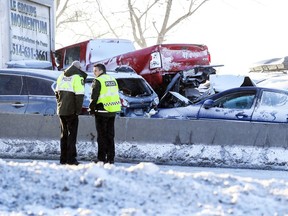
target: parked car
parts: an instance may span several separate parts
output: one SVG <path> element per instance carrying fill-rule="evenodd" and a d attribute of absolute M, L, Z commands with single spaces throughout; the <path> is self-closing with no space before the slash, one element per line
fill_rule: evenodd
<path fill-rule="evenodd" d="M 151 117 L 153 118 L 187 119 L 218 119 L 242 121 L 265 122 L 277 122 L 288 123 L 288 91 L 277 89 L 254 87 L 240 87 L 231 89 L 212 95 L 205 99 L 204 99 L 197 103 L 185 107 L 167 108 L 159 108 L 156 114 Z"/>
<path fill-rule="evenodd" d="M 159 100 L 158 96 L 152 88 L 144 78 L 136 73 L 135 73 L 133 69 L 119 68 L 115 71 L 107 71 L 107 75 L 108 74 L 114 77 L 117 81 L 119 88 L 119 92 L 121 103 L 122 110 L 121 108 L 120 116 L 133 117 L 142 117 L 156 107 L 158 106 Z M 90 98 L 91 90 L 91 86 L 93 80 L 94 79 L 90 78 L 85 81 L 90 84 L 90 87 L 87 85 L 85 94 Z M 91 76 L 94 76 L 90 73 L 87 73 Z"/>
<path fill-rule="evenodd" d="M 9 69 L 0 69 L 0 113 L 36 114 L 49 115 L 55 115 L 57 107 L 54 90 L 56 86 L 56 81 L 61 72 L 52 70 L 29 69 L 17 68 Z M 132 72 L 107 72 L 115 77 L 118 83 L 120 91 L 120 95 L 122 106 L 121 116 L 142 116 L 158 105 L 159 101 L 158 96 L 147 82 L 140 76 Z M 88 114 L 88 110 L 91 92 L 91 85 L 94 75 L 93 75 L 87 77 L 85 85 L 85 94 L 82 112 L 84 114 Z"/>
<path fill-rule="evenodd" d="M 48 70 L 32 69 L 0 69 L 0 113 L 33 114 L 53 115 L 56 114 L 56 100 L 53 88 L 54 89 L 56 85 L 56 80 L 60 73 L 59 71 Z"/>
<path fill-rule="evenodd" d="M 57 110 L 57 105 L 54 90 L 55 92 L 57 78 L 63 72 L 52 70 L 17 68 L 9 69 L 0 69 L 0 113 L 34 114 L 51 115 L 55 115 Z M 87 112 L 88 107 L 90 98 L 86 92 L 82 110 L 83 114 Z"/>

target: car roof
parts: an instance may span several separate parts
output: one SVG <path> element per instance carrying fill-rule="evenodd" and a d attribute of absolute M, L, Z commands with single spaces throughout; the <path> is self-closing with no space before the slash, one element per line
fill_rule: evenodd
<path fill-rule="evenodd" d="M 288 90 L 279 89 L 275 88 L 260 87 L 254 86 L 243 86 L 241 87 L 233 88 L 225 90 L 215 94 L 210 95 L 201 99 L 196 101 L 195 104 L 202 104 L 205 100 L 210 99 L 214 99 L 222 96 L 226 94 L 227 94 L 227 92 L 231 93 L 235 93 L 241 91 L 246 91 L 253 90 L 258 92 L 262 90 L 268 90 L 276 92 L 282 92 L 288 94 Z"/>
<path fill-rule="evenodd" d="M 141 79 L 143 78 L 139 75 L 133 72 L 121 72 L 107 71 L 107 75 L 108 74 L 116 78 L 141 78 Z"/>
<path fill-rule="evenodd" d="M 267 90 L 277 92 L 282 92 L 288 94 L 288 91 L 286 90 L 274 88 L 261 87 L 255 86 L 242 86 L 244 87 L 240 87 L 228 89 L 226 90 L 210 96 L 212 97 L 216 95 L 225 95 L 227 91 L 228 92 L 232 92 L 230 93 L 237 92 L 245 90 L 254 90 L 258 91 Z"/>
<path fill-rule="evenodd" d="M 4 69 L 0 69 L 0 73 L 3 74 L 13 74 L 20 75 L 31 76 L 35 76 L 43 78 L 53 79 L 57 79 L 58 77 L 62 72 L 62 71 L 51 70 L 41 69 L 36 69 L 18 68 L 6 68 Z"/>
<path fill-rule="evenodd" d="M 111 71 L 107 71 L 106 73 L 112 76 L 116 79 L 125 78 L 137 78 L 144 79 L 144 78 L 136 73 L 132 72 L 123 72 Z M 89 78 L 94 77 L 95 77 L 93 73 L 89 72 L 87 73 L 89 77 Z"/>
<path fill-rule="evenodd" d="M 262 82 L 278 81 L 280 81 L 286 82 L 288 80 L 288 76 L 286 75 L 282 75 L 284 76 L 280 76 L 270 77 L 262 81 L 258 82 L 258 84 Z"/>

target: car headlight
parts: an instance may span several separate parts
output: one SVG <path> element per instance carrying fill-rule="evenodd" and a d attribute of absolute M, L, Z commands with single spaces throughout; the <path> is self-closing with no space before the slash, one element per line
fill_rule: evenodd
<path fill-rule="evenodd" d="M 122 99 L 120 99 L 122 107 L 129 107 L 130 106 L 128 101 L 125 99 L 120 98 Z"/>
<path fill-rule="evenodd" d="M 152 54 L 151 52 L 150 58 L 150 62 L 149 66 L 150 64 L 149 68 L 151 69 L 160 68 L 162 67 L 161 55 L 160 52 L 153 52 Z"/>
<path fill-rule="evenodd" d="M 156 98 L 154 98 L 153 102 L 156 106 L 157 105 L 159 104 L 159 98 L 157 96 Z"/>

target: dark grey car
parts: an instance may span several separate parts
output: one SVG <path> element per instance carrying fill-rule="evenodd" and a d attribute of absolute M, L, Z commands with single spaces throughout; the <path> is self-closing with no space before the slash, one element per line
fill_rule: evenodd
<path fill-rule="evenodd" d="M 0 112 L 3 113 L 33 114 L 51 115 L 55 115 L 57 106 L 54 91 L 56 85 L 56 81 L 61 72 L 57 71 L 50 70 L 32 69 L 17 69 L 0 69 Z"/>
<path fill-rule="evenodd" d="M 38 114 L 47 115 L 55 115 L 56 113 L 57 105 L 54 91 L 57 79 L 61 72 L 61 71 L 35 69 L 16 68 L 12 69 L 0 69 L 0 113 Z M 116 78 L 119 83 L 119 90 L 122 106 L 121 116 L 127 116 L 131 117 L 138 116 L 142 116 L 152 108 L 156 106 L 159 102 L 158 96 L 144 79 L 135 73 L 108 72 Z M 83 106 L 83 114 L 88 114 L 87 110 L 88 110 L 91 92 L 91 84 L 94 77 L 95 76 L 91 75 L 87 77 L 85 87 L 85 94 Z"/>

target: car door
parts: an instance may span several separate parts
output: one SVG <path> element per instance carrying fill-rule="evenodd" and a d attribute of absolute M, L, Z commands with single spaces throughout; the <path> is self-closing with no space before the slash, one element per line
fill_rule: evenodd
<path fill-rule="evenodd" d="M 56 80 L 51 80 L 43 78 L 37 77 L 24 76 L 24 83 L 26 84 L 28 93 L 28 98 L 29 102 L 26 110 L 26 114 L 37 114 L 50 115 L 54 115 L 56 114 L 57 106 L 55 94 L 52 87 L 55 84 Z"/>
<path fill-rule="evenodd" d="M 21 114 L 25 113 L 28 103 L 28 97 L 26 89 L 23 83 L 23 77 L 19 75 L 7 74 L 0 74 L 0 113 L 14 113 Z"/>
<path fill-rule="evenodd" d="M 216 119 L 237 120 L 246 121 L 250 121 L 251 119 L 255 104 L 257 91 L 255 90 L 247 90 L 243 91 L 239 90 L 239 91 L 229 93 L 222 95 L 219 97 L 213 97 L 213 103 L 209 109 L 203 105 L 202 105 L 199 111 L 198 116 L 199 119 L 203 118 Z"/>
<path fill-rule="evenodd" d="M 255 108 L 252 119 L 253 121 L 270 122 L 280 122 L 287 123 L 288 121 L 288 94 L 285 92 L 266 89 L 263 89 L 259 100 Z"/>

